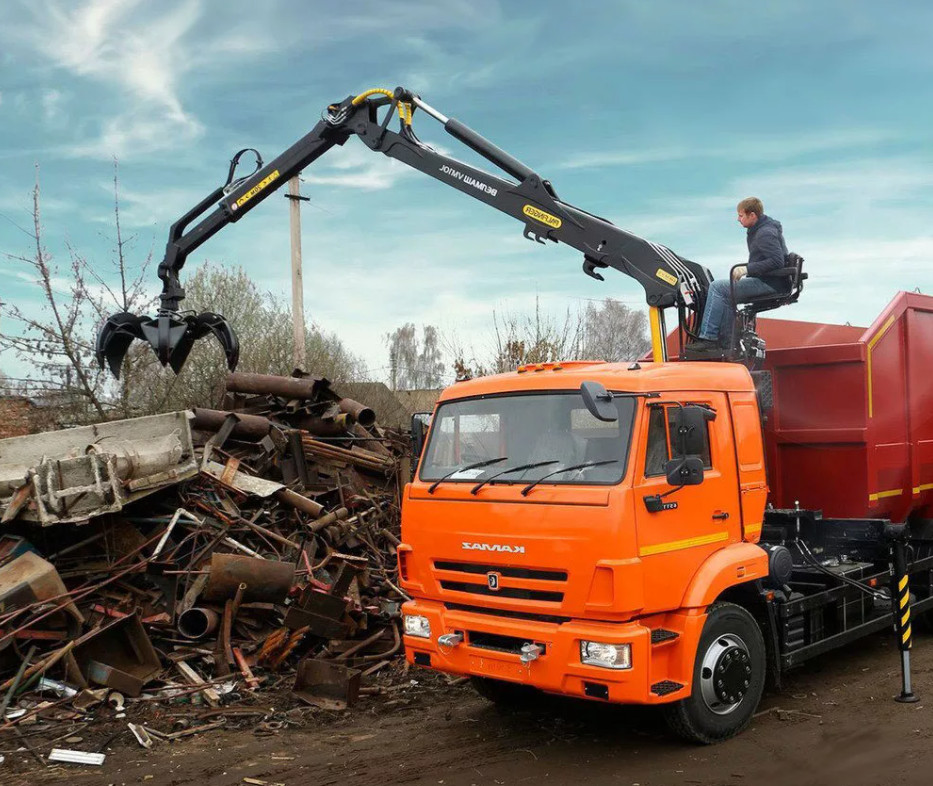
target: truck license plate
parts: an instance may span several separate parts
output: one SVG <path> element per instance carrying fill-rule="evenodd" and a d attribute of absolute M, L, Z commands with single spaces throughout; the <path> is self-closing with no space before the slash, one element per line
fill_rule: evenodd
<path fill-rule="evenodd" d="M 511 679 L 524 681 L 528 671 L 527 667 L 521 664 L 494 659 L 475 656 L 470 656 L 470 663 L 471 670 L 489 676 L 497 676 Z"/>

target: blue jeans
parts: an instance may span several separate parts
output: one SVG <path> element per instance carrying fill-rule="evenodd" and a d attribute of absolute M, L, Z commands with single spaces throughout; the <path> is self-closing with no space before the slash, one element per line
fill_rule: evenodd
<path fill-rule="evenodd" d="M 707 299 L 699 333 L 699 339 L 710 341 L 724 341 L 730 338 L 735 316 L 735 305 L 732 301 L 730 283 L 729 279 L 719 279 L 712 282 L 707 293 Z M 778 294 L 784 291 L 758 278 L 746 276 L 735 282 L 736 300 L 741 303 L 749 299 L 768 294 Z"/>

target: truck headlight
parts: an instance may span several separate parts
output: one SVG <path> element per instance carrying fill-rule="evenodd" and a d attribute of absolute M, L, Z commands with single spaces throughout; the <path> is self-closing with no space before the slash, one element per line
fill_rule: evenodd
<path fill-rule="evenodd" d="M 420 615 L 404 615 L 404 631 L 406 635 L 429 639 L 431 635 L 430 623 L 428 618 Z"/>
<path fill-rule="evenodd" d="M 621 670 L 630 669 L 632 665 L 630 644 L 613 644 L 589 641 L 580 641 L 580 648 L 581 663 L 605 668 Z"/>

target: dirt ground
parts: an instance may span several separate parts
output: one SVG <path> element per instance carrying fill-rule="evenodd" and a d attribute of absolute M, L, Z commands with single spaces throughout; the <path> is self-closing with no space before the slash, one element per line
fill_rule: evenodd
<path fill-rule="evenodd" d="M 0 768 L 0 784 L 58 783 L 169 786 L 232 786 L 250 779 L 289 786 L 344 784 L 570 784 L 577 782 L 634 786 L 773 784 L 929 784 L 933 779 L 933 638 L 918 636 L 912 653 L 914 685 L 921 702 L 902 705 L 891 700 L 899 691 L 899 663 L 891 635 L 878 635 L 840 653 L 816 659 L 787 677 L 782 691 L 767 693 L 752 727 L 736 739 L 712 747 L 689 746 L 670 737 L 656 711 L 547 698 L 521 710 L 504 713 L 474 694 L 468 685 L 444 686 L 439 678 L 416 669 L 409 675 L 419 683 L 384 696 L 368 697 L 345 714 L 321 713 L 302 727 L 277 730 L 249 723 L 241 730 L 220 730 L 143 751 L 126 732 L 111 742 L 104 767 L 60 765 L 43 769 L 22 753 L 9 754 Z M 3 747 L 8 750 L 12 740 L 6 735 Z"/>

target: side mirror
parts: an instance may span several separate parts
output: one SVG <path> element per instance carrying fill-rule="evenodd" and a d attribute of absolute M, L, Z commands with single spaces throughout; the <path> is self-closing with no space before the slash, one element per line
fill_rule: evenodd
<path fill-rule="evenodd" d="M 412 414 L 411 425 L 411 439 L 413 463 L 417 463 L 423 450 L 428 425 L 432 413 L 424 412 L 420 412 Z"/>
<path fill-rule="evenodd" d="M 697 456 L 702 456 L 705 452 L 707 441 L 707 423 L 715 419 L 716 415 L 715 411 L 698 405 L 685 405 L 672 415 L 677 418 L 677 429 L 678 451 L 681 455 L 690 457 Z"/>
<path fill-rule="evenodd" d="M 607 391 L 603 385 L 594 381 L 585 381 L 580 385 L 581 396 L 588 411 L 597 419 L 604 422 L 614 422 L 618 420 L 618 412 L 613 402 L 612 393 Z"/>
<path fill-rule="evenodd" d="M 697 455 L 678 456 L 668 461 L 665 469 L 668 484 L 675 487 L 699 485 L 703 483 L 704 477 L 704 470 L 703 459 Z"/>

